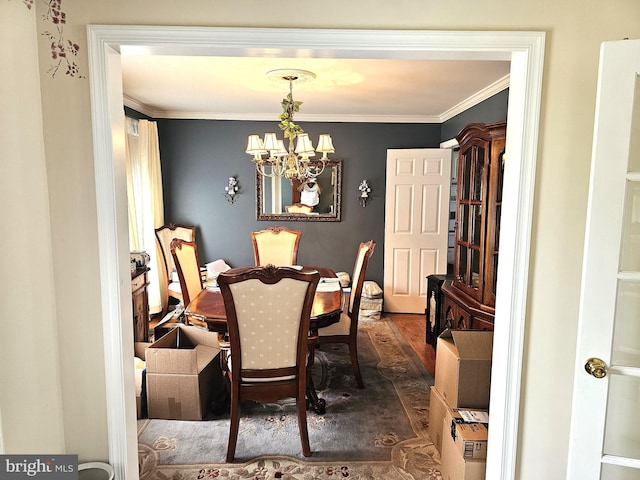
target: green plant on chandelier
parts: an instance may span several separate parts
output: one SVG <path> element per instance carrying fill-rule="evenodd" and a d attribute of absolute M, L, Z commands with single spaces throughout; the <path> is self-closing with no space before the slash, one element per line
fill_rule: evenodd
<path fill-rule="evenodd" d="M 289 139 L 291 143 L 300 134 L 304 133 L 303 128 L 293 122 L 294 113 L 300 111 L 300 107 L 303 102 L 293 100 L 291 91 L 281 102 L 283 112 L 279 117 L 280 121 L 279 126 L 284 133 L 284 137 Z"/>

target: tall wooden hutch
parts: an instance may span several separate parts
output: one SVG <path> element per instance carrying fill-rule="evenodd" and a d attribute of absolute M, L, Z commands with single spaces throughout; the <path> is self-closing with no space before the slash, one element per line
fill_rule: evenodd
<path fill-rule="evenodd" d="M 502 195 L 506 130 L 506 122 L 487 124 L 472 123 L 466 126 L 456 138 L 460 147 L 458 162 L 458 186 L 457 190 L 453 277 L 442 285 L 445 327 L 457 329 L 492 330 L 495 310 L 496 287 Z"/>

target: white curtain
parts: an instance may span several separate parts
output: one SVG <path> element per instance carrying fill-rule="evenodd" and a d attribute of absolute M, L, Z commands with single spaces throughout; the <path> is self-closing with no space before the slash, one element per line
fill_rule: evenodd
<path fill-rule="evenodd" d="M 159 270 L 164 264 L 156 246 L 155 229 L 164 224 L 164 214 L 161 167 L 156 122 L 126 118 L 127 132 L 126 138 L 127 164 L 127 183 L 130 250 L 144 250 L 151 256 L 148 291 L 150 313 L 154 314 L 162 310 Z"/>

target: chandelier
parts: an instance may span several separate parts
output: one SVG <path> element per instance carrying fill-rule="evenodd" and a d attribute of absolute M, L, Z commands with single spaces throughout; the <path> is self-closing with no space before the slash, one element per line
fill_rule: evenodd
<path fill-rule="evenodd" d="M 305 70 L 289 69 L 278 69 L 266 73 L 270 79 L 289 82 L 289 93 L 281 102 L 283 113 L 279 116 L 280 120 L 279 127 L 284 133 L 284 138 L 288 140 L 288 149 L 284 146 L 284 141 L 277 138 L 275 133 L 266 133 L 263 139 L 256 135 L 249 135 L 246 153 L 252 156 L 258 172 L 265 177 L 284 177 L 293 182 L 294 179 L 302 182 L 306 179 L 320 175 L 325 167 L 328 153 L 335 153 L 330 134 L 320 134 L 317 147 L 315 151 L 311 141 L 300 125 L 296 124 L 293 119 L 295 112 L 299 112 L 302 102 L 293 100 L 293 87 L 294 83 L 302 84 L 312 80 L 316 77 L 314 73 Z M 316 152 L 323 154 L 319 160 L 310 160 Z M 268 154 L 268 158 L 262 157 Z"/>

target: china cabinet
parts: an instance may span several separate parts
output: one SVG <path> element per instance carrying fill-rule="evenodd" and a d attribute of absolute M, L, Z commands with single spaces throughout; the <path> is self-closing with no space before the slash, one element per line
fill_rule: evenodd
<path fill-rule="evenodd" d="M 458 165 L 458 183 L 456 205 L 453 278 L 443 285 L 443 308 L 446 328 L 492 330 L 494 318 L 502 195 L 506 130 L 506 122 L 488 124 L 470 123 L 456 136 L 460 147 Z"/>

